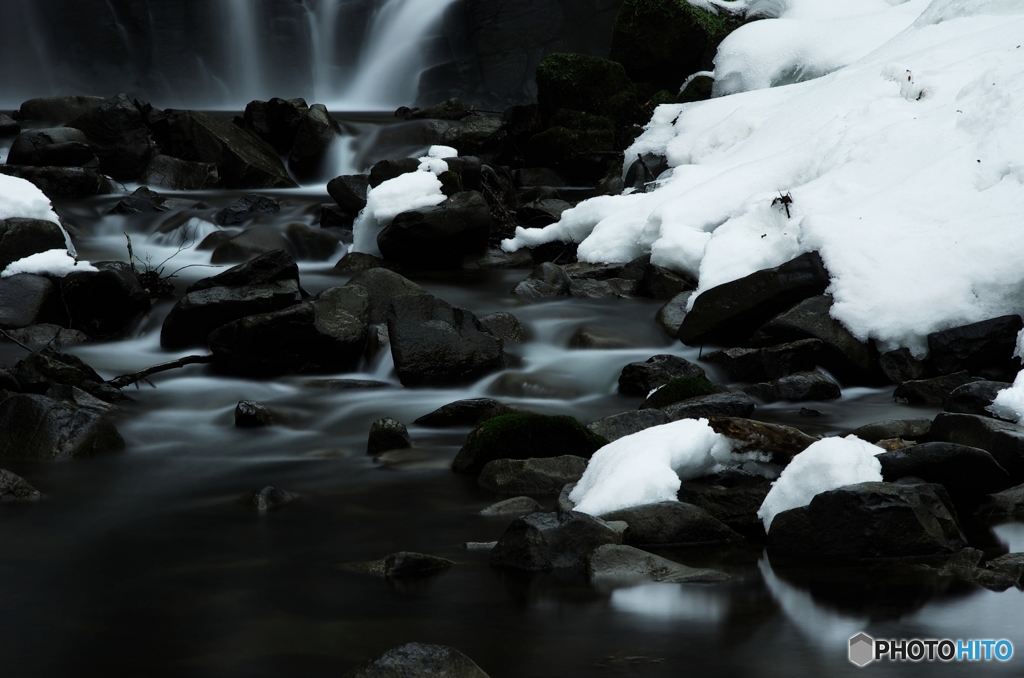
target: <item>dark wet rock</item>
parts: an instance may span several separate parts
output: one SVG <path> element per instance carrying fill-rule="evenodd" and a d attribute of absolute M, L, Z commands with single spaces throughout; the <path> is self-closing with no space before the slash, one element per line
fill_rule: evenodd
<path fill-rule="evenodd" d="M 566 483 L 579 481 L 587 467 L 587 460 L 581 457 L 568 455 L 554 457 L 521 459 L 495 459 L 484 465 L 478 478 L 478 485 L 483 489 L 500 494 L 558 494 Z"/>
<path fill-rule="evenodd" d="M 342 390 L 359 389 L 366 389 L 389 388 L 393 386 L 391 383 L 375 380 L 353 379 L 318 379 L 305 382 L 304 386 L 315 388 Z"/>
<path fill-rule="evenodd" d="M 640 406 L 641 409 L 654 408 L 662 409 L 675 403 L 692 398 L 720 393 L 724 390 L 703 377 L 676 377 L 671 379 L 648 396 Z"/>
<path fill-rule="evenodd" d="M 361 271 L 351 278 L 347 285 L 357 285 L 365 289 L 370 298 L 370 318 L 372 323 L 380 323 L 386 321 L 391 301 L 399 296 L 426 294 L 426 290 L 416 283 L 393 271 L 383 267 L 375 267 Z"/>
<path fill-rule="evenodd" d="M 634 281 L 614 278 L 607 280 L 573 280 L 570 285 L 570 296 L 581 298 L 629 298 L 635 296 L 638 284 Z"/>
<path fill-rule="evenodd" d="M 499 247 L 489 247 L 483 253 L 467 257 L 462 264 L 463 268 L 469 270 L 521 269 L 534 269 L 535 263 L 530 250 L 524 248 L 513 252 L 506 252 Z"/>
<path fill-rule="evenodd" d="M 643 545 L 692 544 L 725 542 L 743 539 L 739 534 L 703 509 L 697 506 L 680 502 L 661 502 L 618 510 L 602 515 L 602 519 L 608 521 L 624 521 L 629 525 L 623 536 L 623 543 L 633 545 Z"/>
<path fill-rule="evenodd" d="M 619 392 L 624 395 L 636 395 L 646 397 L 653 389 L 663 386 L 674 378 L 707 379 L 704 370 L 698 366 L 680 357 L 667 354 L 661 354 L 654 356 L 643 362 L 630 363 L 623 368 L 618 381 Z"/>
<path fill-rule="evenodd" d="M 655 317 L 656 321 L 669 336 L 677 337 L 680 326 L 686 314 L 686 310 L 689 300 L 693 293 L 690 291 L 686 291 L 675 296 L 659 309 Z"/>
<path fill-rule="evenodd" d="M 710 353 L 702 359 L 723 367 L 730 378 L 739 381 L 759 382 L 776 379 L 798 372 L 812 371 L 818 363 L 818 357 L 825 345 L 818 339 L 803 339 L 793 342 L 780 344 L 764 348 L 732 348 Z"/>
<path fill-rule="evenodd" d="M 210 162 L 190 161 L 156 153 L 151 158 L 139 181 L 144 184 L 175 190 L 204 190 L 221 186 L 221 177 L 216 164 Z"/>
<path fill-rule="evenodd" d="M 1024 481 L 1024 427 L 991 418 L 967 414 L 941 413 L 935 418 L 928 436 L 932 441 L 940 441 L 980 448 L 989 452 L 1004 469 L 1009 473 L 1010 481 L 1015 483 Z"/>
<path fill-rule="evenodd" d="M 211 332 L 227 323 L 249 316 L 274 312 L 299 304 L 303 300 L 296 280 L 286 278 L 263 284 L 253 284 L 242 286 L 215 286 L 189 292 L 178 301 L 165 319 L 161 332 L 161 346 L 174 349 L 197 345 L 206 345 Z"/>
<path fill-rule="evenodd" d="M 791 402 L 836 400 L 841 397 L 841 391 L 838 385 L 824 374 L 814 371 L 807 371 L 792 374 L 767 382 L 741 387 L 744 392 L 765 402 L 787 401 Z"/>
<path fill-rule="evenodd" d="M 43 121 L 63 124 L 99 107 L 106 100 L 102 97 L 92 96 L 57 96 L 30 99 L 22 103 L 19 109 L 19 118 L 23 120 Z"/>
<path fill-rule="evenodd" d="M 331 117 L 323 104 L 313 104 L 298 123 L 288 159 L 288 166 L 298 176 L 313 176 L 321 171 L 331 145 L 341 130 L 337 122 Z"/>
<path fill-rule="evenodd" d="M 943 409 L 948 412 L 980 415 L 985 416 L 995 416 L 988 409 L 992 404 L 999 392 L 1012 386 L 1010 382 L 988 381 L 975 381 L 963 385 L 951 391 L 943 404 Z"/>
<path fill-rule="evenodd" d="M 353 370 L 362 356 L 368 335 L 369 301 L 365 291 L 357 286 L 329 288 L 320 293 L 315 300 L 275 312 L 249 316 L 223 325 L 209 335 L 209 344 L 218 367 L 228 372 L 253 376 L 265 376 L 288 373 L 342 372 Z"/>
<path fill-rule="evenodd" d="M 245 123 L 262 138 L 271 144 L 278 153 L 286 154 L 297 140 L 297 135 L 310 108 L 303 98 L 287 99 L 273 98 L 265 103 L 257 101 L 251 102 L 245 109 Z"/>
<path fill-rule="evenodd" d="M 525 159 L 527 163 L 537 165 L 548 165 L 566 176 L 570 181 L 590 184 L 595 183 L 610 170 L 610 158 L 615 152 L 615 133 L 609 129 L 572 129 L 561 126 L 554 126 L 530 138 L 525 148 Z"/>
<path fill-rule="evenodd" d="M 256 401 L 246 400 L 241 400 L 236 406 L 234 413 L 234 426 L 241 428 L 256 428 L 269 426 L 273 424 L 274 418 L 270 409 L 262 403 Z"/>
<path fill-rule="evenodd" d="M 1024 553 L 1017 552 L 1015 553 L 1009 553 L 987 561 L 984 564 L 985 569 L 991 571 L 1002 579 L 998 585 L 1002 586 L 1007 583 L 1004 588 L 998 588 L 994 590 L 1003 590 L 1011 585 L 1015 585 L 1019 588 L 1022 588 L 1021 584 L 1024 583 Z"/>
<path fill-rule="evenodd" d="M 645 345 L 646 341 L 641 337 L 624 328 L 592 327 L 582 327 L 577 330 L 569 337 L 568 347 L 578 349 L 601 350 L 633 348 L 638 348 Z"/>
<path fill-rule="evenodd" d="M 341 239 L 338 234 L 322 229 L 315 229 L 300 223 L 290 223 L 285 229 L 285 235 L 290 242 L 298 259 L 309 261 L 324 261 L 333 257 L 338 248 Z"/>
<path fill-rule="evenodd" d="M 229 121 L 202 112 L 168 109 L 166 113 L 169 127 L 167 143 L 163 150 L 167 154 L 180 159 L 215 164 L 226 188 L 236 189 L 291 188 L 296 186 L 295 182 L 290 178 L 279 157 L 272 147 Z"/>
<path fill-rule="evenodd" d="M 119 390 L 106 384 L 100 376 L 87 364 L 76 356 L 59 352 L 51 348 L 44 348 L 26 356 L 16 363 L 12 372 L 26 393 L 45 394 L 53 384 L 65 384 L 77 387 L 106 402 L 114 402 L 127 399 Z"/>
<path fill-rule="evenodd" d="M 630 546 L 611 544 L 600 546 L 589 555 L 586 562 L 588 575 L 592 580 L 628 583 L 642 580 L 670 583 L 707 583 L 727 581 L 732 578 L 723 572 L 709 569 L 691 568 L 667 559 Z"/>
<path fill-rule="evenodd" d="M 893 482 L 902 478 L 915 477 L 927 482 L 940 484 L 946 488 L 954 502 L 959 504 L 961 500 L 976 500 L 987 494 L 1006 488 L 1010 484 L 1008 475 L 991 454 L 981 449 L 958 444 L 941 442 L 928 442 L 901 449 L 882 453 L 877 456 L 882 465 L 883 480 Z"/>
<path fill-rule="evenodd" d="M 697 285 L 696 281 L 689 277 L 649 263 L 645 267 L 643 278 L 639 281 L 638 293 L 647 298 L 670 300 L 684 292 L 694 290 Z"/>
<path fill-rule="evenodd" d="M 929 433 L 932 423 L 931 419 L 923 418 L 907 419 L 889 420 L 868 424 L 849 431 L 846 435 L 852 435 L 873 444 L 883 440 L 899 438 L 906 440 L 925 440 Z"/>
<path fill-rule="evenodd" d="M 621 543 L 621 534 L 602 520 L 577 512 L 561 513 L 534 513 L 516 519 L 501 537 L 490 555 L 490 564 L 495 567 L 535 571 L 580 567 L 584 564 L 586 556 L 601 545 Z"/>
<path fill-rule="evenodd" d="M 211 263 L 220 264 L 244 262 L 275 250 L 283 250 L 291 254 L 295 251 L 291 244 L 280 231 L 270 225 L 257 225 L 229 238 L 216 246 L 211 256 Z"/>
<path fill-rule="evenodd" d="M 900 384 L 895 390 L 893 396 L 897 401 L 905 402 L 912 405 L 932 405 L 941 406 L 954 390 L 968 383 L 976 381 L 983 381 L 978 377 L 972 377 L 967 370 L 955 373 L 921 380 L 906 381 Z"/>
<path fill-rule="evenodd" d="M 725 472 L 687 481 L 683 481 L 677 495 L 680 502 L 698 506 L 738 533 L 746 537 L 760 539 L 764 537 L 763 523 L 756 515 L 771 486 L 771 482 L 764 478 L 735 472 Z"/>
<path fill-rule="evenodd" d="M 542 510 L 540 505 L 534 498 L 523 496 L 519 496 L 503 500 L 490 505 L 479 511 L 479 515 L 488 516 L 523 515 L 536 512 Z"/>
<path fill-rule="evenodd" d="M 396 262 L 388 262 L 378 257 L 369 254 L 354 252 L 347 252 L 337 263 L 334 268 L 335 271 L 341 273 L 356 273 L 376 268 L 385 268 L 391 270 L 397 270 L 401 268 Z"/>
<path fill-rule="evenodd" d="M 536 75 L 538 102 L 542 116 L 549 119 L 560 109 L 582 111 L 623 121 L 633 121 L 638 114 L 635 90 L 621 65 L 613 61 L 580 54 L 563 54 L 556 53 L 548 56 L 538 65 Z M 551 166 L 541 162 L 540 166 Z"/>
<path fill-rule="evenodd" d="M 932 485 L 904 485 L 889 483 L 865 482 L 817 494 L 808 506 L 787 510 L 775 516 L 768 534 L 768 552 L 812 559 L 852 561 L 879 558 L 898 558 L 950 554 L 965 547 L 967 542 L 955 518 Z"/>
<path fill-rule="evenodd" d="M 569 416 L 550 416 L 535 414 L 507 414 L 487 420 L 471 432 L 452 464 L 452 470 L 459 472 L 478 473 L 488 461 L 499 459 L 515 459 L 546 458 L 572 455 L 589 459 L 595 451 L 607 443 L 606 439 L 588 430 L 577 420 Z"/>
<path fill-rule="evenodd" d="M 1004 381 L 1012 379 L 1020 368 L 1020 361 L 1013 357 L 1017 335 L 1024 326 L 1020 316 L 1013 314 L 928 334 L 929 361 L 939 374 L 950 374 L 964 370 L 973 374 Z"/>
<path fill-rule="evenodd" d="M 734 345 L 744 343 L 754 331 L 771 318 L 805 299 L 822 294 L 829 283 L 829 276 L 818 254 L 814 252 L 804 254 L 777 267 L 761 270 L 739 279 L 708 289 L 698 296 L 691 311 L 686 315 L 679 329 L 679 338 L 686 344 L 695 345 L 711 341 Z"/>
<path fill-rule="evenodd" d="M 340 208 L 335 205 L 324 204 L 322 207 L 319 220 L 319 227 L 326 229 L 340 229 L 351 234 L 354 224 L 355 217 L 344 212 Z"/>
<path fill-rule="evenodd" d="M 415 676 L 425 678 L 488 678 L 487 674 L 466 656 L 457 650 L 446 646 L 410 643 L 400 647 L 389 650 L 380 657 L 346 673 L 344 678 L 399 678 Z"/>
<path fill-rule="evenodd" d="M 86 135 L 80 130 L 64 127 L 27 130 L 19 134 L 12 143 L 7 159 L 8 165 L 25 165 L 75 167 L 96 166 L 97 159 Z"/>
<path fill-rule="evenodd" d="M 564 373 L 557 373 L 553 371 L 536 371 L 532 372 L 514 371 L 505 371 L 492 380 L 486 390 L 489 395 L 517 398 L 557 400 L 571 400 L 583 397 L 590 393 L 588 387 L 578 379 L 569 377 Z"/>
<path fill-rule="evenodd" d="M 807 339 L 816 339 L 823 343 L 818 358 L 820 363 L 841 380 L 859 382 L 870 382 L 879 381 L 871 349 L 867 344 L 858 340 L 837 320 L 830 315 L 833 299 L 826 294 L 809 298 L 765 323 L 750 339 L 750 345 L 761 347 Z"/>
<path fill-rule="evenodd" d="M 124 335 L 141 316 L 150 310 L 151 302 L 149 295 L 132 272 L 119 267 L 111 267 L 95 272 L 78 271 L 70 273 L 63 278 L 60 284 L 61 297 L 65 311 L 61 319 L 64 323 L 93 337 L 104 338 Z"/>
<path fill-rule="evenodd" d="M 16 136 L 21 132 L 21 127 L 18 122 L 5 113 L 0 113 L 0 138 Z"/>
<path fill-rule="evenodd" d="M 977 514 L 981 519 L 991 523 L 1015 520 L 1024 520 L 1024 484 L 989 495 L 978 507 Z"/>
<path fill-rule="evenodd" d="M 27 166 L 14 171 L 4 172 L 27 180 L 36 186 L 49 198 L 80 198 L 113 193 L 113 187 L 106 177 L 93 168 L 41 166 Z"/>
<path fill-rule="evenodd" d="M 401 213 L 377 235 L 377 243 L 385 259 L 412 267 L 453 267 L 459 265 L 463 257 L 483 251 L 487 245 L 492 223 L 489 206 L 481 193 L 474 191 L 466 191 L 456 194 L 438 205 L 425 207 Z"/>
<path fill-rule="evenodd" d="M 102 172 L 122 181 L 134 180 L 141 176 L 156 148 L 142 114 L 134 102 L 124 94 L 118 94 L 67 123 L 68 127 L 79 129 L 87 136 L 99 159 Z"/>
<path fill-rule="evenodd" d="M 112 209 L 112 213 L 124 215 L 164 212 L 190 207 L 191 202 L 169 198 L 151 190 L 147 186 L 142 186 L 128 196 L 119 201 Z"/>
<path fill-rule="evenodd" d="M 0 459 L 45 461 L 87 457 L 123 449 L 124 442 L 114 425 L 108 418 L 86 409 L 75 407 L 69 403 L 34 394 L 15 394 L 0 402 Z"/>
<path fill-rule="evenodd" d="M 50 221 L 34 219 L 12 218 L 0 221 L 0 272 L 11 263 L 34 254 L 54 249 L 66 249 L 65 234 L 59 225 Z"/>
<path fill-rule="evenodd" d="M 684 419 L 689 419 L 718 417 L 749 417 L 754 411 L 756 406 L 753 400 L 743 392 L 725 392 L 689 398 L 660 408 L 672 422 Z"/>
<path fill-rule="evenodd" d="M 471 114 L 465 107 L 461 99 L 454 97 L 440 103 L 422 108 L 416 108 L 409 111 L 405 116 L 406 119 L 429 119 L 452 120 L 460 120 Z"/>
<path fill-rule="evenodd" d="M 234 234 L 229 231 L 218 230 L 210 233 L 195 246 L 196 251 L 212 251 L 232 238 Z"/>
<path fill-rule="evenodd" d="M 562 267 L 564 271 L 568 274 L 573 281 L 592 280 L 601 281 L 605 281 L 617 278 L 622 278 L 623 264 L 573 262 Z"/>
<path fill-rule="evenodd" d="M 770 455 L 773 463 L 785 465 L 795 456 L 820 438 L 808 435 L 795 428 L 779 424 L 773 424 L 735 417 L 713 417 L 709 419 L 709 424 L 716 432 L 729 438 L 735 442 L 733 451 L 737 453 L 752 452 L 762 452 Z"/>
<path fill-rule="evenodd" d="M 669 168 L 667 158 L 663 155 L 652 153 L 643 153 L 634 159 L 630 159 L 624 180 L 624 186 L 633 188 L 638 192 L 648 192 L 652 187 L 652 183 Z"/>
<path fill-rule="evenodd" d="M 978 585 L 994 591 L 1002 591 L 1019 584 L 1024 573 L 1024 554 L 1018 553 L 1008 554 L 988 561 L 982 566 L 981 562 L 984 557 L 984 551 L 972 548 L 966 548 L 950 557 L 942 567 L 934 570 L 938 576 L 951 577 Z M 926 565 L 919 565 L 920 568 L 933 569 Z"/>
<path fill-rule="evenodd" d="M 560 266 L 549 262 L 545 262 L 536 267 L 530 275 L 513 289 L 512 293 L 523 297 L 536 299 L 563 296 L 569 295 L 572 280 Z"/>
<path fill-rule="evenodd" d="M 553 197 L 546 197 L 533 200 L 520 205 L 516 210 L 517 220 L 523 225 L 530 228 L 541 228 L 559 221 L 563 212 L 571 208 L 572 204 L 564 200 Z"/>
<path fill-rule="evenodd" d="M 232 205 L 221 210 L 214 217 L 215 222 L 220 225 L 230 225 L 239 224 L 259 214 L 277 214 L 280 210 L 280 204 L 274 199 L 256 194 L 250 194 L 241 198 Z"/>
<path fill-rule="evenodd" d="M 18 393 L 22 391 L 21 385 L 13 373 L 4 367 L 0 366 L 0 390 L 10 393 Z"/>
<path fill-rule="evenodd" d="M 494 158 L 501 151 L 507 137 L 501 118 L 477 114 L 464 119 L 461 124 L 454 124 L 442 134 L 441 143 L 456 148 L 461 156 L 477 156 L 486 159 Z"/>
<path fill-rule="evenodd" d="M 8 503 L 28 501 L 36 501 L 42 498 L 42 495 L 24 479 L 6 470 L 0 469 L 0 503 Z"/>
<path fill-rule="evenodd" d="M 361 175 L 341 175 L 328 182 L 327 191 L 343 212 L 354 217 L 366 206 L 366 195 L 369 188 L 369 176 Z"/>
<path fill-rule="evenodd" d="M 366 562 L 345 564 L 341 568 L 384 578 L 393 579 L 405 577 L 417 577 L 434 575 L 445 571 L 456 563 L 446 559 L 421 553 L 403 551 L 391 554 L 379 560 Z"/>
<path fill-rule="evenodd" d="M 499 311 L 482 316 L 478 319 L 482 325 L 495 336 L 499 338 L 506 343 L 520 343 L 526 340 L 525 332 L 520 322 L 516 316 L 509 312 Z"/>
<path fill-rule="evenodd" d="M 434 427 L 476 426 L 486 419 L 514 412 L 511 408 L 496 400 L 489 398 L 478 398 L 456 401 L 445 405 L 416 419 L 414 423 L 422 426 Z"/>
<path fill-rule="evenodd" d="M 266 285 L 278 282 L 293 281 L 298 285 L 299 279 L 298 267 L 290 254 L 284 250 L 273 250 L 241 264 L 232 267 L 213 276 L 200 279 L 187 288 L 187 293 L 219 287 L 240 287 L 258 285 Z"/>
<path fill-rule="evenodd" d="M 77 387 L 65 384 L 52 384 L 43 395 L 52 399 L 64 401 L 77 407 L 82 408 L 101 414 L 109 414 L 117 411 L 118 407 L 97 398 Z"/>
<path fill-rule="evenodd" d="M 927 361 L 915 358 L 908 348 L 903 347 L 881 354 L 878 360 L 879 368 L 891 382 L 899 384 L 908 381 L 916 381 L 926 379 L 934 376 L 931 366 Z"/>
<path fill-rule="evenodd" d="M 605 438 L 610 442 L 652 427 L 665 424 L 670 421 L 668 416 L 663 410 L 651 408 L 647 409 L 630 411 L 608 416 L 587 425 L 589 430 Z"/>
<path fill-rule="evenodd" d="M 266 486 L 244 495 L 237 500 L 239 504 L 254 510 L 263 511 L 276 509 L 294 500 L 294 497 L 285 491 L 277 489 L 272 486 Z"/>
<path fill-rule="evenodd" d="M 378 162 L 371 168 L 368 179 L 370 188 L 375 188 L 385 181 L 392 179 L 405 174 L 417 171 L 420 163 L 419 159 L 411 158 L 401 158 L 403 159 L 382 160 Z"/>
<path fill-rule="evenodd" d="M 556 511 L 559 513 L 565 513 L 573 511 L 576 505 L 574 501 L 570 497 L 570 495 L 575 488 L 577 483 L 569 483 L 562 488 L 556 501 Z"/>
<path fill-rule="evenodd" d="M 393 358 L 400 381 L 406 386 L 443 385 L 466 383 L 503 368 L 505 363 L 502 341 L 485 330 L 478 320 L 470 311 L 453 307 L 446 302 L 428 294 L 398 296 L 392 299 L 387 316 L 387 324 Z"/>
<path fill-rule="evenodd" d="M 376 456 L 381 453 L 398 449 L 407 449 L 413 447 L 413 442 L 408 433 L 406 426 L 393 418 L 386 417 L 374 421 L 371 426 L 368 437 L 367 454 Z"/>

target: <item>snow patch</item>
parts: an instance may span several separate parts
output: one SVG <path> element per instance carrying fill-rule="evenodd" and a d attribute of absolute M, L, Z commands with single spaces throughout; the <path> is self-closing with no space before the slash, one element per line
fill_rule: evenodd
<path fill-rule="evenodd" d="M 11 263 L 0 273 L 0 277 L 7 278 L 18 274 L 27 273 L 57 277 L 63 277 L 72 272 L 79 271 L 94 272 L 98 270 L 88 262 L 82 261 L 76 261 L 65 249 L 54 249 L 34 254 Z"/>
<path fill-rule="evenodd" d="M 447 198 L 442 191 L 442 185 L 433 171 L 424 170 L 404 174 L 386 181 L 368 191 L 366 207 L 360 212 L 353 226 L 353 245 L 351 251 L 371 254 L 379 257 L 381 254 L 377 245 L 377 236 L 399 214 L 403 212 L 439 204 Z"/>

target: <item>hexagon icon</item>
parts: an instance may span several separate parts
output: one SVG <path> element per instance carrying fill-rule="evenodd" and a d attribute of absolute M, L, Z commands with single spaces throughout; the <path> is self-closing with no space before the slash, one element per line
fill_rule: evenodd
<path fill-rule="evenodd" d="M 849 660 L 857 666 L 862 667 L 873 661 L 873 646 L 874 642 L 873 638 L 862 632 L 850 638 L 849 643 Z"/>

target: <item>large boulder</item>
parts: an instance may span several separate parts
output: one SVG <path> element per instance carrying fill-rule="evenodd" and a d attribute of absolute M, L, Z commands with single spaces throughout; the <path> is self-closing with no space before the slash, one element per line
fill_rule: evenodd
<path fill-rule="evenodd" d="M 744 392 L 767 403 L 779 401 L 799 402 L 804 401 L 821 401 L 834 400 L 841 397 L 841 391 L 838 385 L 826 375 L 815 371 L 794 373 L 774 380 L 742 387 Z"/>
<path fill-rule="evenodd" d="M 241 287 L 253 285 L 265 285 L 285 281 L 294 281 L 298 286 L 299 280 L 298 267 L 291 255 L 283 250 L 273 250 L 242 264 L 237 265 L 210 277 L 200 279 L 187 288 L 187 293 L 218 287 Z"/>
<path fill-rule="evenodd" d="M 1010 476 L 1009 480 L 1015 483 L 1024 482 L 1024 427 L 1015 424 L 977 415 L 948 413 L 939 413 L 933 422 L 928 437 L 934 441 L 941 441 L 979 448 L 990 453 L 1000 465 Z"/>
<path fill-rule="evenodd" d="M 73 354 L 65 353 L 47 347 L 28 354 L 14 365 L 13 373 L 24 393 L 49 394 L 52 386 L 61 384 L 76 387 L 103 401 L 112 402 L 127 399 L 120 390 L 108 384 L 85 362 Z"/>
<path fill-rule="evenodd" d="M 383 655 L 344 674 L 344 678 L 400 678 L 404 677 L 431 678 L 488 678 L 488 675 L 466 656 L 457 650 L 446 646 L 417 643 L 410 643 L 387 651 Z"/>
<path fill-rule="evenodd" d="M 385 323 L 392 300 L 399 296 L 426 294 L 426 290 L 416 283 L 393 271 L 383 267 L 373 267 L 359 272 L 350 279 L 347 285 L 358 285 L 366 290 L 370 299 L 371 323 Z"/>
<path fill-rule="evenodd" d="M 452 469 L 458 472 L 477 473 L 490 461 L 497 459 L 516 459 L 547 458 L 571 455 L 589 459 L 595 451 L 607 443 L 606 439 L 588 430 L 577 420 L 569 416 L 551 416 L 536 414 L 507 414 L 487 420 L 471 432 L 452 464 Z"/>
<path fill-rule="evenodd" d="M 81 130 L 88 138 L 95 150 L 103 172 L 121 181 L 135 180 L 143 174 L 156 147 L 140 110 L 125 94 L 118 94 L 69 122 L 66 126 Z"/>
<path fill-rule="evenodd" d="M 676 498 L 681 502 L 694 505 L 703 509 L 715 518 L 743 536 L 760 539 L 764 538 L 764 526 L 757 513 L 771 486 L 770 481 L 762 477 L 750 475 L 734 471 L 729 471 L 682 482 Z"/>
<path fill-rule="evenodd" d="M 927 482 L 940 484 L 945 487 L 955 502 L 961 500 L 978 500 L 984 495 L 1004 489 L 1009 485 L 1009 476 L 990 453 L 978 448 L 953 443 L 939 442 L 928 442 L 901 449 L 885 452 L 876 456 L 882 465 L 883 480 L 893 482 L 902 478 L 918 478 Z"/>
<path fill-rule="evenodd" d="M 17 394 L 4 399 L 0 404 L 0 459 L 43 461 L 88 457 L 103 453 L 118 451 L 124 448 L 124 442 L 113 424 L 105 417 L 87 409 L 75 407 L 69 403 L 34 394 Z"/>
<path fill-rule="evenodd" d="M 43 97 L 26 100 L 19 106 L 18 117 L 23 120 L 42 121 L 63 124 L 95 109 L 105 101 L 104 97 L 92 96 L 70 96 Z"/>
<path fill-rule="evenodd" d="M 337 122 L 332 118 L 323 104 L 313 104 L 298 124 L 288 160 L 289 167 L 297 176 L 306 177 L 316 176 L 322 169 L 331 147 L 341 130 Z"/>
<path fill-rule="evenodd" d="M 245 317 L 223 325 L 209 334 L 209 344 L 218 367 L 228 372 L 253 376 L 265 376 L 289 373 L 341 372 L 354 370 L 363 354 L 368 334 L 369 300 L 365 291 L 356 286 L 330 288 L 323 291 L 315 300 L 275 312 Z"/>
<path fill-rule="evenodd" d="M 140 283 L 136 275 L 126 268 L 115 266 L 95 272 L 72 272 L 65 276 L 61 283 L 61 293 L 66 313 L 67 324 L 72 328 L 82 331 L 92 337 L 103 338 L 122 336 L 141 315 L 149 311 L 151 304 L 150 297 Z"/>
<path fill-rule="evenodd" d="M 1012 386 L 1010 382 L 988 381 L 982 381 L 970 382 L 954 389 L 943 403 L 943 408 L 946 412 L 973 414 L 984 416 L 995 416 L 988 408 L 992 405 L 999 392 Z"/>
<path fill-rule="evenodd" d="M 576 482 L 581 478 L 587 467 L 587 460 L 573 455 L 563 455 L 556 457 L 520 459 L 495 459 L 485 464 L 478 478 L 478 485 L 483 489 L 500 494 L 558 494 L 567 483 Z"/>
<path fill-rule="evenodd" d="M 231 205 L 219 211 L 214 217 L 215 222 L 220 225 L 232 225 L 239 224 L 259 214 L 277 214 L 280 210 L 280 204 L 272 198 L 255 194 L 249 194 L 241 198 Z"/>
<path fill-rule="evenodd" d="M 97 161 L 94 150 L 89 144 L 89 140 L 81 130 L 69 128 L 43 128 L 24 131 L 15 138 L 7 157 L 7 165 L 61 166 L 80 167 L 95 165 Z"/>
<path fill-rule="evenodd" d="M 912 405 L 931 405 L 940 406 L 949 398 L 953 391 L 971 382 L 982 381 L 981 377 L 972 377 L 968 371 L 964 370 L 956 373 L 918 380 L 903 381 L 894 391 L 893 396 L 897 401 L 905 402 Z"/>
<path fill-rule="evenodd" d="M 202 190 L 219 187 L 221 183 L 221 177 L 216 164 L 211 162 L 190 161 L 159 154 L 153 154 L 148 164 L 140 179 L 140 183 L 176 190 Z"/>
<path fill-rule="evenodd" d="M 94 168 L 87 167 L 27 166 L 17 169 L 7 166 L 0 166 L 0 171 L 25 179 L 35 185 L 49 198 L 80 198 L 113 193 L 113 187 L 108 179 Z"/>
<path fill-rule="evenodd" d="M 807 298 L 823 294 L 829 283 L 829 276 L 818 253 L 811 251 L 777 267 L 761 270 L 739 279 L 708 289 L 699 295 L 681 323 L 678 336 L 685 344 L 696 345 L 706 342 L 716 342 L 733 345 L 745 343 L 752 333 L 768 320 Z"/>
<path fill-rule="evenodd" d="M 929 361 L 939 374 L 949 374 L 967 369 L 971 374 L 1006 381 L 1012 379 L 1021 367 L 1020 361 L 1014 357 L 1017 335 L 1024 327 L 1024 322 L 1018 314 L 994 318 L 929 334 L 927 338 L 929 347 Z"/>
<path fill-rule="evenodd" d="M 240 189 L 279 188 L 292 188 L 298 186 L 290 177 L 280 159 L 272 147 L 229 121 L 202 112 L 168 109 L 167 116 L 169 131 L 167 148 L 163 149 L 165 153 L 184 160 L 211 163 L 215 164 L 226 188 Z"/>
<path fill-rule="evenodd" d="M 491 566 L 531 571 L 541 571 L 565 568 L 577 568 L 583 566 L 586 558 L 594 549 L 606 544 L 621 544 L 622 534 L 600 519 L 578 512 L 560 513 L 534 513 L 515 519 L 498 541 L 490 555 Z"/>
<path fill-rule="evenodd" d="M 743 539 L 739 534 L 705 510 L 695 505 L 679 502 L 660 502 L 617 510 L 600 516 L 604 521 L 623 521 L 629 525 L 623 535 L 623 544 L 638 545 L 696 544 L 725 542 Z"/>
<path fill-rule="evenodd" d="M 468 383 L 505 366 L 503 342 L 485 329 L 470 311 L 454 307 L 430 294 L 402 295 L 392 299 L 387 316 L 387 325 L 393 359 L 400 381 L 406 386 L 445 385 Z"/>
<path fill-rule="evenodd" d="M 247 128 L 252 130 L 261 138 L 271 144 L 278 153 L 283 154 L 288 153 L 294 142 L 300 125 L 309 109 L 304 99 L 299 98 L 287 100 L 279 98 L 273 98 L 266 102 L 260 101 L 251 101 L 245 108 L 243 119 Z"/>
<path fill-rule="evenodd" d="M 16 218 L 0 220 L 0 272 L 11 263 L 33 254 L 55 249 L 66 249 L 65 233 L 59 224 L 46 220 Z"/>
<path fill-rule="evenodd" d="M 764 348 L 731 348 L 710 353 L 702 359 L 722 366 L 730 378 L 738 381 L 759 382 L 780 378 L 798 372 L 813 370 L 818 363 L 818 356 L 823 346 L 822 341 L 815 339 L 804 339 L 792 342 L 780 344 Z"/>
<path fill-rule="evenodd" d="M 703 369 L 680 357 L 666 354 L 654 356 L 643 362 L 630 363 L 623 368 L 618 381 L 619 392 L 624 395 L 630 395 L 646 397 L 651 391 L 665 385 L 671 380 L 677 378 L 705 378 L 705 373 Z"/>
<path fill-rule="evenodd" d="M 967 543 L 955 517 L 940 494 L 941 487 L 927 484 L 907 485 L 879 482 L 865 482 L 817 494 L 809 505 L 784 511 L 775 516 L 768 534 L 768 553 L 820 560 L 854 561 L 881 558 L 902 558 L 951 554 L 965 547 Z"/>
<path fill-rule="evenodd" d="M 59 307 L 59 298 L 56 285 L 47 277 L 34 274 L 19 274 L 5 278 L 0 278 L 0 328 L 21 328 L 47 322 L 56 318 Z"/>
<path fill-rule="evenodd" d="M 425 207 L 401 213 L 377 235 L 377 243 L 384 258 L 411 267 L 432 268 L 458 266 L 464 256 L 482 251 L 487 245 L 492 224 L 489 205 L 481 194 L 475 191 L 464 191 L 456 194 L 438 205 Z"/>
<path fill-rule="evenodd" d="M 361 175 L 341 175 L 327 182 L 327 192 L 335 201 L 340 209 L 346 214 L 355 217 L 366 205 L 366 198 L 369 187 L 369 176 Z"/>

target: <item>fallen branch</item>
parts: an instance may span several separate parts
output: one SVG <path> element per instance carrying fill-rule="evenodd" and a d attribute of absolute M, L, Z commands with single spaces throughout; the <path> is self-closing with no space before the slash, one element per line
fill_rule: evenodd
<path fill-rule="evenodd" d="M 16 338 L 9 334 L 4 330 L 0 328 L 0 333 L 10 341 L 18 345 L 33 354 L 34 350 L 23 343 L 17 340 Z"/>
<path fill-rule="evenodd" d="M 193 364 L 203 364 L 213 362 L 213 355 L 191 355 L 175 360 L 146 368 L 138 372 L 122 375 L 107 381 L 108 384 L 117 388 L 121 388 L 143 380 L 153 374 L 178 368 Z"/>

